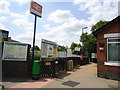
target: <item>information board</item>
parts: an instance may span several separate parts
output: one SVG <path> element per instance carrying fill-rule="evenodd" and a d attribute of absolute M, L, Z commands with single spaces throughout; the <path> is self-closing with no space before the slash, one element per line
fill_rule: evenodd
<path fill-rule="evenodd" d="M 66 51 L 59 51 L 58 53 L 58 57 L 63 58 L 67 57 L 66 53 L 67 55 Z"/>
<path fill-rule="evenodd" d="M 57 56 L 57 43 L 43 39 L 42 38 L 41 47 L 41 57 L 44 58 L 50 58 L 48 57 L 52 58 L 56 58 Z"/>
<path fill-rule="evenodd" d="M 4 42 L 3 55 L 2 60 L 6 60 L 19 61 L 26 61 L 27 59 L 27 51 L 28 45 L 27 44 L 12 42 Z"/>

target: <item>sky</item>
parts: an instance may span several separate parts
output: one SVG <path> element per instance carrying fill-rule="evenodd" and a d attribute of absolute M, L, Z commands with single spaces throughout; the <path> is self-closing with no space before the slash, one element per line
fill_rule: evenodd
<path fill-rule="evenodd" d="M 87 27 L 89 28 L 85 29 L 84 28 L 84 33 L 86 32 L 91 33 L 90 28 L 91 30 L 91 26 L 97 23 L 98 21 L 103 20 L 110 21 L 119 15 L 119 13 L 118 15 L 119 9 L 118 4 L 119 0 L 94 0 L 90 1 L 86 0 L 33 0 L 36 1 L 38 3 L 43 6 L 42 14 L 42 18 L 37 17 L 36 37 L 36 42 L 34 43 L 40 47 L 41 45 L 41 39 L 46 39 L 55 42 L 59 45 L 66 46 L 70 47 L 71 43 L 74 42 L 78 44 L 82 42 L 79 41 L 82 31 L 82 28 Z M 32 45 L 33 40 L 34 22 L 35 17 L 34 15 L 30 13 L 30 0 L 0 0 L 0 29 L 6 30 L 9 31 L 9 37 L 10 37 L 15 40 L 19 41 L 23 43 L 28 43 Z"/>

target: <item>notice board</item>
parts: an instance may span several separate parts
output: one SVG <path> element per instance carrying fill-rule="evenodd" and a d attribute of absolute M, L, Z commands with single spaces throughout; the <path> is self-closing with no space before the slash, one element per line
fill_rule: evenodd
<path fill-rule="evenodd" d="M 28 44 L 19 43 L 13 42 L 4 42 L 3 53 L 2 60 L 6 60 L 19 61 L 26 61 L 27 59 L 27 54 Z"/>
<path fill-rule="evenodd" d="M 57 56 L 57 43 L 53 42 L 48 40 L 42 39 L 41 46 L 41 57 L 44 58 L 56 58 Z"/>

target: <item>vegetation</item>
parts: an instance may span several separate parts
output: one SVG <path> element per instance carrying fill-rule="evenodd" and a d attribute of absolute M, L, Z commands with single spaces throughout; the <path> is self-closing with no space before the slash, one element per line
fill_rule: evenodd
<path fill-rule="evenodd" d="M 40 52 L 40 51 L 35 50 L 34 52 L 34 56 L 35 60 L 40 60 L 40 55 L 41 57 Z M 32 50 L 30 53 L 30 57 L 32 58 Z"/>
<path fill-rule="evenodd" d="M 77 44 L 73 42 L 70 47 L 70 49 L 71 49 L 73 54 L 77 54 L 80 55 L 80 51 L 76 51 L 75 48 L 76 47 L 81 48 L 81 45 L 79 44 Z"/>
<path fill-rule="evenodd" d="M 42 58 L 43 61 L 54 61 L 56 59 L 54 58 Z"/>
<path fill-rule="evenodd" d="M 58 51 L 66 51 L 68 47 L 60 46 L 59 44 L 58 49 Z"/>
<path fill-rule="evenodd" d="M 82 36 L 84 35 L 84 47 L 83 47 L 80 49 L 84 48 L 84 52 L 85 56 L 91 57 L 91 53 L 96 53 L 96 36 L 95 38 L 93 34 L 84 33 L 83 35 L 80 36 L 80 42 L 82 42 Z M 91 31 L 92 32 L 93 32 L 100 28 L 104 25 L 108 23 L 110 21 L 100 21 L 98 22 L 94 25 L 92 26 Z"/>
<path fill-rule="evenodd" d="M 91 53 L 95 53 L 96 51 L 96 39 L 92 34 L 84 33 L 84 47 L 83 47 L 80 49 L 84 48 L 84 52 L 85 56 L 86 56 L 90 57 L 91 55 Z M 80 42 L 82 42 L 82 36 L 80 36 Z"/>
<path fill-rule="evenodd" d="M 110 21 L 104 21 L 100 20 L 100 21 L 96 23 L 96 24 L 92 26 L 91 31 L 93 32 L 100 28 L 101 27 L 109 22 Z"/>
<path fill-rule="evenodd" d="M 36 60 L 40 60 L 40 48 L 36 45 L 34 48 L 34 59 Z M 32 51 L 31 49 L 30 56 L 32 59 Z"/>
<path fill-rule="evenodd" d="M 71 49 L 73 54 L 78 54 L 78 55 L 82 54 L 82 47 L 84 50 L 85 57 L 86 56 L 91 57 L 91 53 L 96 53 L 96 36 L 95 38 L 93 34 L 84 33 L 83 35 L 80 36 L 80 42 L 82 42 L 82 36 L 84 37 L 84 41 L 83 39 L 84 43 L 84 47 L 81 46 L 80 44 L 77 44 L 73 42 L 70 47 L 70 49 Z M 92 26 L 91 31 L 92 32 L 96 31 L 98 29 L 109 22 L 110 21 L 100 21 L 98 22 L 94 25 Z M 75 47 L 79 47 L 81 49 L 80 52 L 76 51 L 75 52 Z"/>

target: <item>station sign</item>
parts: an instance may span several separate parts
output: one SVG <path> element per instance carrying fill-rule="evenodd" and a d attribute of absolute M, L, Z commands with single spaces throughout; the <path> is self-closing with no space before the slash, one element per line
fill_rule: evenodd
<path fill-rule="evenodd" d="M 32 0 L 31 2 L 30 9 L 30 13 L 31 13 L 38 16 L 38 17 L 42 17 L 42 6 L 36 2 Z"/>
<path fill-rule="evenodd" d="M 76 52 L 77 51 L 80 51 L 80 48 L 79 47 L 75 47 Z"/>

